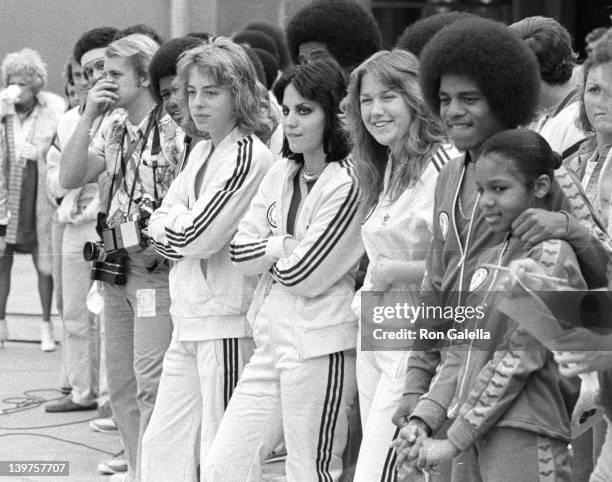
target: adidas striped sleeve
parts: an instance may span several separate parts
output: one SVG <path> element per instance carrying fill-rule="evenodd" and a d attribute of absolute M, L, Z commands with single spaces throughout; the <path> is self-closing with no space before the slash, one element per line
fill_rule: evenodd
<path fill-rule="evenodd" d="M 306 234 L 292 253 L 274 263 L 271 269 L 272 275 L 277 282 L 285 286 L 289 291 L 306 296 L 313 297 L 323 293 L 343 276 L 357 263 L 363 252 L 360 234 L 361 223 L 358 215 L 359 193 L 352 169 L 348 162 L 342 161 L 346 174 L 346 181 L 336 186 L 334 191 L 330 193 L 320 205 L 306 230 Z"/>

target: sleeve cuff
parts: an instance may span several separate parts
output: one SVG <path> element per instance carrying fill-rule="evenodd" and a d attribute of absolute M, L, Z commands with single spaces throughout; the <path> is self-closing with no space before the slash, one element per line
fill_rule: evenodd
<path fill-rule="evenodd" d="M 266 256 L 270 258 L 274 261 L 286 257 L 287 255 L 284 248 L 284 240 L 291 236 L 287 235 L 281 235 L 279 236 L 273 236 L 268 239 L 266 247 Z"/>
<path fill-rule="evenodd" d="M 433 376 L 427 370 L 414 366 L 409 366 L 406 374 L 405 385 L 405 389 L 404 393 L 418 394 L 420 397 L 428 391 Z"/>
<path fill-rule="evenodd" d="M 567 218 L 567 229 L 565 239 L 576 251 L 582 251 L 586 247 L 588 247 L 590 242 L 591 242 L 590 233 L 585 233 L 585 227 L 575 218 L 570 214 L 565 211 L 561 211 Z"/>
<path fill-rule="evenodd" d="M 447 432 L 447 439 L 460 450 L 463 451 L 472 446 L 478 437 L 478 433 L 460 416 L 458 416 L 449 428 Z"/>
<path fill-rule="evenodd" d="M 168 210 L 168 215 L 167 215 L 170 220 L 172 220 L 185 213 L 189 211 L 187 207 L 180 203 L 178 203 L 174 205 Z"/>
<path fill-rule="evenodd" d="M 407 408 L 407 411 L 410 415 L 409 419 L 417 406 L 422 395 L 407 392 L 402 395 L 402 405 Z"/>
<path fill-rule="evenodd" d="M 190 212 L 186 212 L 178 215 L 170 224 L 170 229 L 177 233 L 184 233 L 187 228 L 192 225 L 194 221 L 193 217 Z"/>
<path fill-rule="evenodd" d="M 411 418 L 416 417 L 421 419 L 429 426 L 433 433 L 437 432 L 445 421 L 447 413 L 447 410 L 439 404 L 434 401 L 427 398 L 421 398 L 411 414 Z"/>

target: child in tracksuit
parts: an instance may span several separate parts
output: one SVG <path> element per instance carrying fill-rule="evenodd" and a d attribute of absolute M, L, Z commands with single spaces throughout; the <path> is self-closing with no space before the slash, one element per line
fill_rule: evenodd
<path fill-rule="evenodd" d="M 253 67 L 243 49 L 227 39 L 219 38 L 212 42 L 187 51 L 178 63 L 178 77 L 191 116 L 198 130 L 209 134 L 210 140 L 199 142 L 190 153 L 187 167 L 173 182 L 160 208 L 151 215 L 149 235 L 156 250 L 174 262 L 170 274 L 171 313 L 174 329 L 171 344 L 165 356 L 158 395 L 152 417 L 142 442 L 142 479 L 148 481 L 197 480 L 197 464 L 207 454 L 239 377 L 254 348 L 246 313 L 251 301 L 256 279 L 240 272 L 230 263 L 229 242 L 274 157 L 256 135 L 266 136 L 266 129 L 259 102 L 260 94 Z"/>
<path fill-rule="evenodd" d="M 363 202 L 368 211 L 362 225 L 362 238 L 370 261 L 363 287 L 354 298 L 353 309 L 359 315 L 361 311 L 361 295 L 377 296 L 377 305 L 392 304 L 393 291 L 418 291 L 425 267 L 425 258 L 432 236 L 433 194 L 438 173 L 447 161 L 459 154 L 450 147 L 442 145 L 442 127 L 431 118 L 421 94 L 417 79 L 418 63 L 417 58 L 401 49 L 376 53 L 354 70 L 343 110 L 347 127 L 353 141 L 352 156 L 363 194 Z M 409 351 L 364 351 L 360 343 L 361 334 L 358 339 L 357 364 L 356 369 L 363 436 L 354 477 L 354 481 L 392 480 L 396 473 L 394 452 L 390 444 L 399 430 L 393 425 L 391 418 L 403 393 L 406 362 Z"/>
<path fill-rule="evenodd" d="M 288 481 L 338 480 L 342 470 L 342 453 L 347 440 L 348 413 L 355 391 L 355 344 L 357 333 L 356 318 L 350 307 L 354 292 L 354 274 L 363 250 L 360 235 L 359 193 L 351 161 L 347 160 L 348 146 L 339 126 L 338 107 L 346 87 L 344 75 L 334 61 L 321 59 L 305 65 L 295 66 L 283 74 L 275 86 L 274 92 L 282 107 L 285 158 L 275 163 L 264 179 L 231 244 L 230 253 L 235 265 L 246 274 L 262 274 L 249 313 L 256 349 L 235 390 L 203 469 L 204 480 L 260 480 L 261 444 L 267 432 L 282 423 L 287 451 L 286 474 Z"/>
<path fill-rule="evenodd" d="M 539 82 L 537 62 L 532 52 L 503 24 L 487 19 L 475 17 L 457 21 L 441 30 L 431 39 L 421 54 L 420 85 L 431 111 L 439 114 L 451 141 L 466 154 L 447 163 L 439 174 L 436 186 L 432 244 L 428 258 L 421 300 L 426 305 L 458 306 L 465 303 L 465 297 L 481 251 L 503 242 L 504 234 L 490 230 L 477 201 L 478 193 L 474 183 L 474 162 L 484 142 L 496 133 L 527 123 L 532 119 L 536 107 Z M 606 271 L 600 259 L 607 259 L 612 249 L 609 239 L 594 216 L 576 178 L 562 166 L 556 170 L 550 193 L 550 212 L 535 208 L 527 210 L 515 220 L 515 233 L 527 243 L 536 243 L 557 233 L 574 247 L 586 280 L 591 288 L 606 283 Z M 408 364 L 405 391 L 396 414 L 396 419 L 405 418 L 407 427 L 400 432 L 400 438 L 418 451 L 417 438 L 439 431 L 446 419 L 455 417 L 453 401 L 457 387 L 457 367 L 451 364 L 443 365 L 444 356 L 439 349 L 432 349 L 425 343 L 411 354 Z M 453 479 L 460 480 L 473 477 L 460 471 L 472 466 L 468 463 L 456 463 Z"/>
<path fill-rule="evenodd" d="M 491 137 L 483 146 L 475 168 L 476 183 L 479 194 L 479 206 L 490 229 L 497 233 L 506 233 L 500 244 L 484 251 L 477 261 L 477 267 L 471 279 L 467 305 L 486 307 L 484 318 L 471 321 L 465 328 L 469 330 L 480 329 L 489 334 L 491 340 L 471 340 L 469 346 L 449 352 L 450 356 L 460 357 L 456 401 L 459 408 L 457 416 L 447 431 L 447 440 L 429 440 L 422 446 L 418 464 L 434 472 L 438 464 L 475 445 L 480 473 L 483 480 L 571 480 L 568 444 L 571 440 L 570 416 L 579 388 L 579 381 L 562 381 L 553 353 L 510 318 L 495 309 L 495 290 L 502 290 L 503 277 L 495 267 L 506 267 L 514 261 L 527 257 L 539 263 L 547 274 L 564 280 L 569 288 L 580 289 L 587 288 L 575 253 L 568 243 L 559 239 L 549 239 L 529 248 L 511 230 L 513 221 L 529 207 L 549 208 L 553 170 L 561 160 L 540 135 L 532 131 L 515 129 L 502 132 Z M 544 322 L 534 318 L 532 323 Z"/>

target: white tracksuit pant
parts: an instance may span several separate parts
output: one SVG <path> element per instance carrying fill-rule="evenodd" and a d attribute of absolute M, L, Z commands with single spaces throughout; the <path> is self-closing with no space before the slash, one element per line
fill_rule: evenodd
<path fill-rule="evenodd" d="M 142 441 L 141 462 L 141 479 L 146 482 L 178 480 L 195 482 L 197 465 L 203 459 L 212 443 L 224 413 L 245 363 L 249 360 L 254 348 L 253 340 L 249 338 L 236 338 L 202 341 L 178 341 L 174 336 L 164 359 L 163 368 L 154 411 Z"/>
<path fill-rule="evenodd" d="M 406 369 L 409 352 L 389 351 L 358 351 L 356 367 L 363 435 L 354 478 L 354 482 L 390 482 L 396 480 L 396 454 L 392 448 L 391 443 L 398 433 L 398 429 L 392 422 L 392 417 L 400 402 L 404 388 Z"/>
<path fill-rule="evenodd" d="M 266 301 L 254 324 L 254 339 L 257 347 L 253 356 L 245 368 L 220 425 L 217 435 L 203 466 L 203 480 L 209 482 L 261 481 L 261 462 L 271 447 L 264 446 L 282 422 L 287 452 L 286 477 L 288 482 L 337 481 L 342 471 L 342 455 L 347 441 L 348 415 L 356 390 L 354 349 L 302 360 L 295 346 L 295 327 L 282 319 L 283 305 Z"/>

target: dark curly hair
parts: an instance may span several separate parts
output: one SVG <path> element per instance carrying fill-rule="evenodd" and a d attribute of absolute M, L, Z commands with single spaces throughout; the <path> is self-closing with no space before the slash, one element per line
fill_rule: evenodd
<path fill-rule="evenodd" d="M 565 27 L 552 18 L 539 16 L 525 18 L 509 26 L 510 30 L 514 31 L 534 53 L 538 61 L 542 80 L 549 84 L 556 85 L 562 85 L 568 82 L 571 78 L 576 58 L 572 48 L 571 36 Z"/>
<path fill-rule="evenodd" d="M 279 56 L 278 61 L 280 70 L 284 70 L 291 65 L 289 50 L 287 45 L 284 31 L 278 25 L 263 21 L 254 21 L 256 22 L 251 22 L 244 27 L 243 31 L 259 31 L 269 36 L 275 43 Z"/>
<path fill-rule="evenodd" d="M 265 74 L 265 82 L 263 82 L 267 90 L 271 89 L 278 75 L 279 69 L 279 65 L 276 59 L 268 52 L 264 50 L 257 48 L 253 48 L 253 51 L 257 54 L 264 70 Z"/>
<path fill-rule="evenodd" d="M 118 29 L 111 27 L 100 27 L 88 31 L 83 34 L 76 43 L 73 50 L 73 56 L 76 62 L 80 64 L 82 56 L 87 52 L 99 48 L 105 48 L 112 42 L 119 31 Z"/>
<path fill-rule="evenodd" d="M 343 129 L 338 115 L 340 111 L 340 103 L 346 92 L 347 80 L 341 67 L 332 58 L 321 58 L 303 65 L 295 65 L 286 70 L 277 81 L 273 88 L 273 92 L 279 104 L 282 105 L 286 88 L 291 84 L 303 98 L 316 103 L 323 108 L 325 116 L 325 126 L 323 134 L 323 144 L 326 157 L 326 162 L 339 161 L 347 157 L 350 150 L 348 138 Z M 286 136 L 283 141 L 282 156 L 297 162 L 303 162 L 303 155 L 291 152 Z"/>
<path fill-rule="evenodd" d="M 382 48 L 382 37 L 373 15 L 353 0 L 317 0 L 295 14 L 286 27 L 286 34 L 291 56 L 294 63 L 298 62 L 299 45 L 309 42 L 318 42 L 324 45 L 337 62 L 344 68 L 349 70 L 360 64 L 373 54 Z"/>
<path fill-rule="evenodd" d="M 134 24 L 122 30 L 115 35 L 115 40 L 122 38 L 135 33 L 142 34 L 147 36 L 153 40 L 159 45 L 161 46 L 164 42 L 163 38 L 160 35 L 154 28 L 149 25 L 145 24 Z"/>
<path fill-rule="evenodd" d="M 267 51 L 277 59 L 280 58 L 274 40 L 267 35 L 258 31 L 243 31 L 234 35 L 232 39 L 235 43 L 241 44 L 245 44 L 252 48 L 258 48 Z"/>
<path fill-rule="evenodd" d="M 243 48 L 247 55 L 251 61 L 255 70 L 257 76 L 257 80 L 263 85 L 265 86 L 266 82 L 266 76 L 263 64 L 254 49 L 245 44 L 239 44 L 241 48 Z"/>
<path fill-rule="evenodd" d="M 474 17 L 455 22 L 439 31 L 425 47 L 420 57 L 420 84 L 427 103 L 434 114 L 439 116 L 440 107 L 439 90 L 441 77 L 445 74 L 466 75 L 476 83 L 488 102 L 495 116 L 508 128 L 526 124 L 532 120 L 537 105 L 540 82 L 538 64 L 534 54 L 507 26 L 497 21 L 478 17 Z"/>
<path fill-rule="evenodd" d="M 201 39 L 190 37 L 180 37 L 168 41 L 159 48 L 153 57 L 149 65 L 149 76 L 151 83 L 151 91 L 157 102 L 161 102 L 159 82 L 161 78 L 169 76 L 176 76 L 177 73 L 176 66 L 178 59 L 182 53 L 201 44 Z"/>
<path fill-rule="evenodd" d="M 397 41 L 396 48 L 406 50 L 419 57 L 424 47 L 438 31 L 456 21 L 474 16 L 473 14 L 467 12 L 457 11 L 440 13 L 418 20 L 407 27 Z"/>
<path fill-rule="evenodd" d="M 185 35 L 187 37 L 192 37 L 200 39 L 203 41 L 207 41 L 211 39 L 213 39 L 213 35 L 207 32 L 202 32 L 192 31 L 194 32 L 190 32 Z"/>

